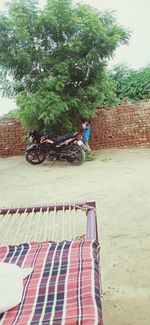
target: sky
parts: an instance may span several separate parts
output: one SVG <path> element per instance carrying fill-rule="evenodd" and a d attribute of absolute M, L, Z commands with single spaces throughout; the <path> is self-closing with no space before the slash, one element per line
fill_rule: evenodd
<path fill-rule="evenodd" d="M 116 64 L 123 63 L 127 63 L 130 67 L 134 69 L 138 69 L 150 64 L 150 43 L 149 39 L 150 29 L 150 17 L 149 19 L 150 11 L 150 0 L 74 0 L 74 2 L 79 2 L 90 5 L 99 10 L 114 10 L 118 23 L 127 28 L 132 30 L 132 36 L 128 46 L 124 45 L 117 49 L 114 58 L 110 61 L 109 66 L 111 67 Z M 15 108 L 15 104 L 13 101 L 6 99 L 0 99 L 0 116 L 5 113 Z M 4 0 L 0 0 L 0 11 L 2 11 L 4 7 L 3 6 L 6 1 Z M 44 6 L 47 0 L 39 0 L 40 6 Z"/>
<path fill-rule="evenodd" d="M 150 17 L 149 19 L 150 11 L 150 0 L 92 0 L 94 1 L 88 0 L 82 0 L 83 3 L 87 3 L 91 5 L 100 10 L 110 9 L 115 10 L 115 14 L 119 23 L 120 24 L 132 30 L 132 36 L 128 46 L 122 46 L 116 50 L 115 58 L 111 61 L 111 65 L 117 64 L 123 62 L 125 62 L 131 66 L 132 68 L 137 69 L 142 67 L 150 63 L 150 44 L 149 40 L 150 26 Z"/>

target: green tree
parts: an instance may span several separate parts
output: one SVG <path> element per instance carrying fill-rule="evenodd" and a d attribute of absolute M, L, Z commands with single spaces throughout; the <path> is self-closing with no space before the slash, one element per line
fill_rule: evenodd
<path fill-rule="evenodd" d="M 150 98 L 150 67 L 146 67 L 138 70 L 137 71 L 130 68 L 126 65 L 119 65 L 115 67 L 111 73 L 111 76 L 116 86 L 116 95 L 118 99 L 119 102 L 122 102 L 125 98 L 129 100 L 127 101 L 134 102 L 147 98 Z"/>
<path fill-rule="evenodd" d="M 80 116 L 88 117 L 93 116 L 96 106 L 103 104 L 105 105 L 110 104 L 114 101 L 114 82 L 108 78 L 106 71 L 107 60 L 113 56 L 116 48 L 122 44 L 128 43 L 130 33 L 117 24 L 116 20 L 111 12 L 101 13 L 86 5 L 79 4 L 75 5 L 72 0 L 48 0 L 44 9 L 40 10 L 37 5 L 37 1 L 33 0 L 15 0 L 9 5 L 7 14 L 0 15 L 1 43 L 1 49 L 0 64 L 4 72 L 3 77 L 11 75 L 11 89 L 17 97 L 17 101 L 19 117 L 25 126 L 29 128 L 34 127 L 41 129 L 46 128 L 53 131 L 64 132 L 71 130 L 76 126 Z M 10 88 L 10 77 L 7 83 L 5 77 L 5 88 L 9 94 Z"/>

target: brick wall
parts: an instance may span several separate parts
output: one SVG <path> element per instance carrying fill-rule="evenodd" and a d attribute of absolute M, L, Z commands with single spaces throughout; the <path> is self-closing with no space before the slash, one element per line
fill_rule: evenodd
<path fill-rule="evenodd" d="M 114 148 L 150 147 L 150 100 L 145 100 L 147 101 L 142 101 L 135 104 L 126 104 L 118 106 L 110 107 L 101 107 L 97 108 L 95 117 L 92 122 L 92 131 L 90 144 L 93 149 L 109 148 L 116 147 Z M 13 156 L 25 153 L 26 143 L 25 138 L 26 132 L 22 128 L 20 124 L 17 120 L 13 119 L 0 119 L 0 157 Z"/>
<path fill-rule="evenodd" d="M 123 148 L 130 147 L 128 148 L 137 147 L 150 147 L 150 100 L 141 101 L 135 104 L 124 104 L 119 106 L 109 107 L 98 107 L 94 120 L 92 122 L 91 147 L 94 149 L 109 148 L 114 147 L 119 148 Z"/>
<path fill-rule="evenodd" d="M 26 146 L 25 137 L 25 132 L 21 127 L 20 123 L 15 119 L 14 118 L 12 119 L 0 119 L 0 157 L 13 156 L 22 154 L 24 151 Z"/>

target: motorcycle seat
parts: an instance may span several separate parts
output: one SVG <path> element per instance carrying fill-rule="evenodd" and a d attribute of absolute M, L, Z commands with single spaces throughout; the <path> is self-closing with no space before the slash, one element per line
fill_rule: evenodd
<path fill-rule="evenodd" d="M 61 142 L 65 141 L 71 138 L 73 138 L 77 136 L 78 132 L 73 132 L 75 133 L 70 133 L 63 136 L 58 136 L 57 138 L 53 138 L 53 141 L 58 144 Z"/>

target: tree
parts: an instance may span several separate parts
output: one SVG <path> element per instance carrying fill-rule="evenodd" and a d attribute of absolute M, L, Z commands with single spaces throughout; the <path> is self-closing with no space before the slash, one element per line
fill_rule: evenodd
<path fill-rule="evenodd" d="M 113 56 L 116 48 L 122 44 L 128 43 L 130 33 L 120 26 L 117 23 L 111 12 L 102 13 L 97 11 L 86 5 L 78 4 L 74 5 L 72 0 L 48 0 L 44 9 L 40 10 L 37 5 L 37 1 L 33 0 L 15 0 L 9 6 L 7 14 L 0 15 L 1 43 L 1 51 L 0 64 L 5 72 L 5 76 L 11 75 L 12 78 L 11 87 L 17 98 L 19 117 L 26 127 L 35 127 L 41 129 L 46 128 L 53 131 L 57 131 L 62 133 L 73 129 L 76 125 L 80 116 L 88 117 L 93 116 L 97 104 L 111 104 L 114 99 L 114 83 L 108 77 L 106 71 L 107 60 Z M 8 88 L 5 81 L 5 89 Z"/>
<path fill-rule="evenodd" d="M 138 70 L 137 71 L 132 69 L 125 65 L 119 65 L 115 67 L 111 73 L 111 76 L 116 85 L 116 95 L 118 99 L 119 102 L 121 102 L 126 98 L 131 102 L 135 102 L 146 98 L 150 98 L 150 67 L 146 67 Z"/>

